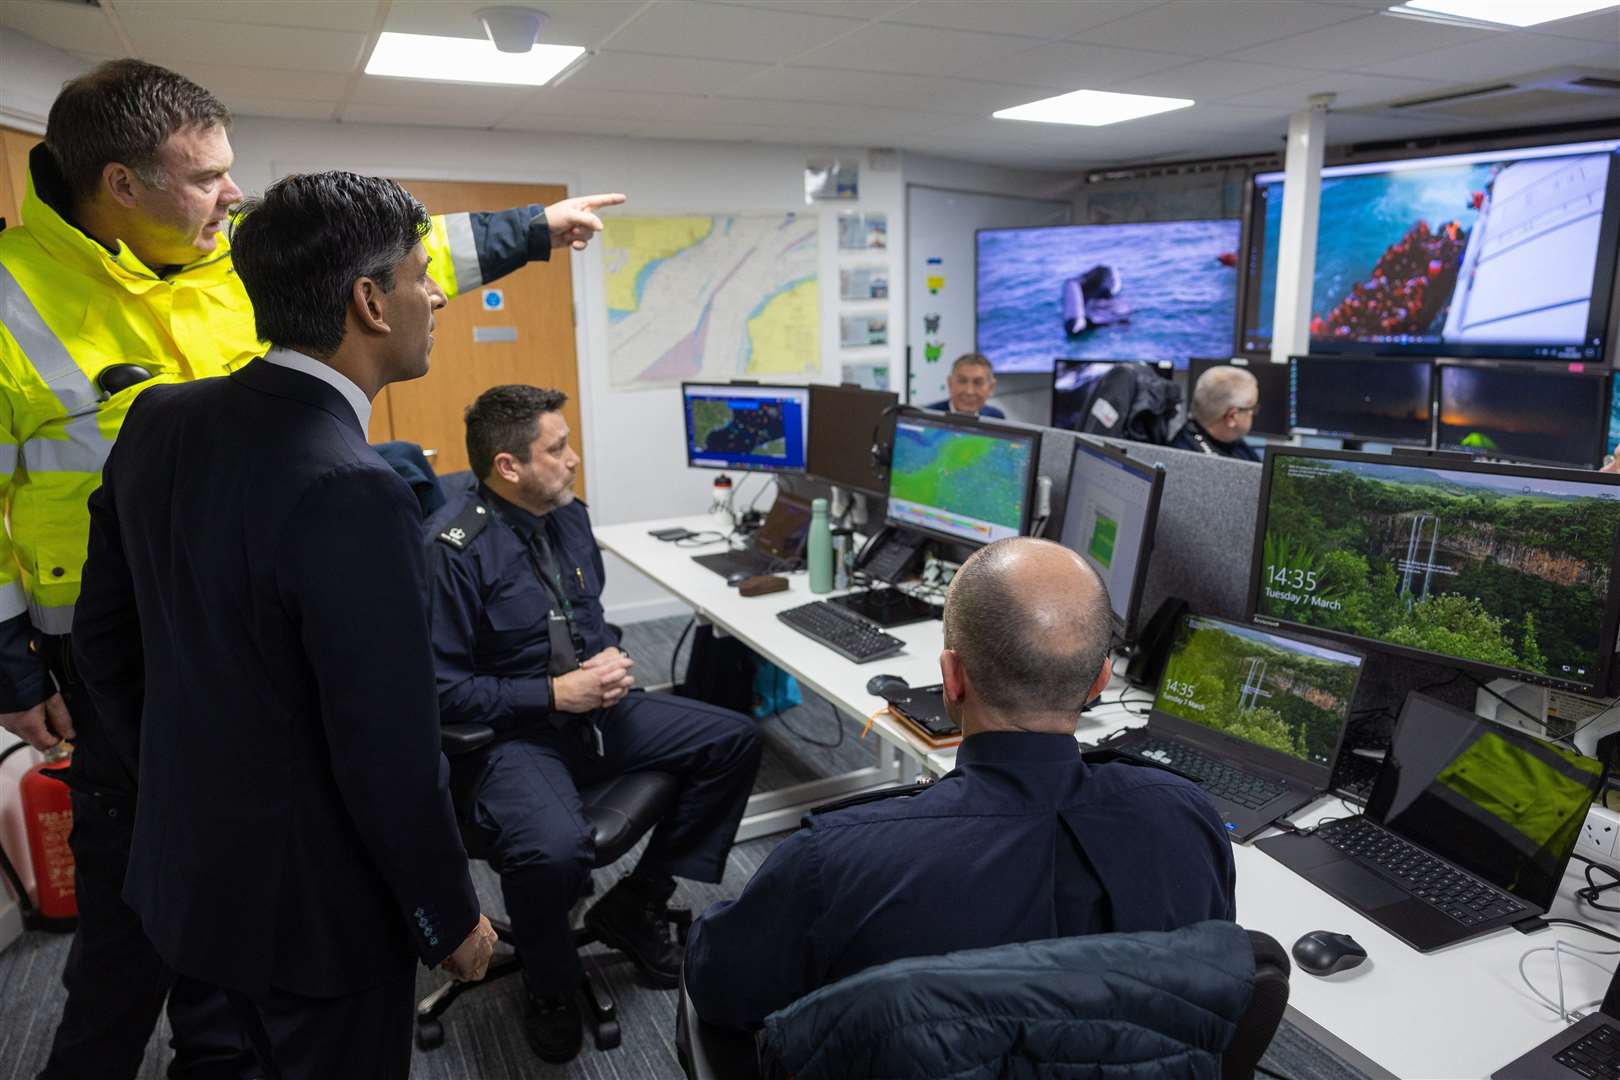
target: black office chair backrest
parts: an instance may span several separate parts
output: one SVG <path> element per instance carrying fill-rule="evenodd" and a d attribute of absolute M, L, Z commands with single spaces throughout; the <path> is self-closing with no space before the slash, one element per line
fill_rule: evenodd
<path fill-rule="evenodd" d="M 1289 996 L 1291 964 L 1284 947 L 1268 934 L 1250 929 L 1248 935 L 1254 952 L 1254 981 L 1250 1000 L 1222 1057 L 1221 1080 L 1250 1080 L 1254 1075 L 1256 1067 L 1273 1040 L 1285 1012 Z"/>

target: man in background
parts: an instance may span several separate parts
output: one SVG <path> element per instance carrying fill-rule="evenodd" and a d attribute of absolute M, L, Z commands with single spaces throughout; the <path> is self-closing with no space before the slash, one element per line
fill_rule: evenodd
<path fill-rule="evenodd" d="M 175 72 L 133 59 L 110 61 L 67 83 L 49 112 L 45 142 L 32 152 L 21 226 L 0 231 L 0 505 L 7 522 L 0 534 L 0 725 L 42 751 L 68 738 L 76 743 L 71 769 L 78 928 L 62 977 L 69 994 L 44 1078 L 133 1078 L 173 980 L 120 897 L 135 799 L 136 747 L 119 745 L 102 730 L 68 656 L 88 530 L 86 503 L 132 401 L 148 387 L 228 374 L 263 353 L 251 303 L 235 271 L 224 224 L 242 194 L 231 178 L 230 114 L 216 96 Z M 488 214 L 453 214 L 435 218 L 424 244 L 433 258 L 432 275 L 451 297 L 548 255 L 554 242 L 581 247 L 602 225 L 593 210 L 623 200 L 606 194 Z M 181 982 L 170 997 L 176 1075 L 233 1075 L 240 1049 L 218 1043 L 225 1003 Z"/>
<path fill-rule="evenodd" d="M 967 353 L 958 357 L 953 363 L 947 382 L 949 398 L 926 406 L 932 410 L 1001 420 L 1005 415 L 1001 409 L 987 403 L 994 391 L 996 381 L 991 363 L 987 357 L 978 353 Z"/>
<path fill-rule="evenodd" d="M 736 901 L 714 904 L 690 930 L 684 982 L 701 1019 L 730 1028 L 753 1029 L 769 1014 L 822 986 L 893 959 L 1092 933 L 1170 930 L 1208 919 L 1235 919 L 1235 869 L 1226 830 L 1207 797 L 1195 784 L 1158 769 L 1128 764 L 1086 765 L 1074 735 L 1080 712 L 1109 682 L 1110 613 L 1106 587 L 1079 555 L 1048 541 L 1018 537 L 987 545 L 965 562 L 946 594 L 941 665 L 946 710 L 963 732 L 954 770 L 919 792 L 814 812 L 802 828 L 775 849 Z"/>
<path fill-rule="evenodd" d="M 416 959 L 466 979 L 482 978 L 495 938 L 479 911 L 450 798 L 435 701 L 419 505 L 411 490 L 365 441 L 372 399 L 387 384 L 426 375 L 435 313 L 446 303 L 421 240 L 432 228 L 427 211 L 395 182 L 341 172 L 283 178 L 248 209 L 237 231 L 235 263 L 269 352 L 228 377 L 149 389 L 131 410 L 90 505 L 89 551 L 73 628 L 74 655 L 107 740 L 118 747 L 141 747 L 134 829 L 123 893 L 160 959 L 171 971 L 225 992 L 243 1036 L 272 1080 L 405 1080 L 410 1070 Z"/>
<path fill-rule="evenodd" d="M 1173 448 L 1255 462 L 1261 461 L 1260 456 L 1244 442 L 1260 405 L 1258 383 L 1254 375 L 1240 367 L 1225 365 L 1208 368 L 1200 377 L 1194 389 L 1186 423 L 1169 444 Z"/>

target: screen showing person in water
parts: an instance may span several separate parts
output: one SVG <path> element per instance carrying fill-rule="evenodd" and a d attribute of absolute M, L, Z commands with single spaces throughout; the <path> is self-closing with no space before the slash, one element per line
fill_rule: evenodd
<path fill-rule="evenodd" d="M 1329 167 L 1323 170 L 1310 325 L 1311 353 L 1334 352 L 1591 360 L 1604 357 L 1620 217 L 1620 143 L 1614 140 Z M 1284 184 L 1282 172 L 1256 175 L 1246 260 L 1250 275 L 1240 342 L 1245 351 L 1267 351 L 1272 337 Z"/>
<path fill-rule="evenodd" d="M 1266 460 L 1251 586 L 1251 609 L 1255 616 L 1436 658 L 1465 662 L 1516 677 L 1528 674 L 1591 689 L 1605 672 L 1613 645 L 1611 581 L 1620 521 L 1620 479 L 1599 474 L 1511 465 L 1430 465 L 1393 463 L 1390 457 L 1276 447 Z"/>
<path fill-rule="evenodd" d="M 1171 361 L 1183 369 L 1191 356 L 1230 353 L 1237 292 L 1237 254 L 1241 228 L 1238 220 L 1195 220 L 1114 225 L 1058 226 L 980 230 L 977 234 L 976 349 L 992 360 L 997 373 L 1050 371 L 1055 357 L 1102 359 L 1125 357 Z"/>

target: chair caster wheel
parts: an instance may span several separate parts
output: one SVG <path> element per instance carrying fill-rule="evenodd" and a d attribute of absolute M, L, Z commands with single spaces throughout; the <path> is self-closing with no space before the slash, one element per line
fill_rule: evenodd
<path fill-rule="evenodd" d="M 619 1047 L 621 1043 L 621 1032 L 619 1023 L 613 1020 L 603 1022 L 597 1026 L 595 1034 L 595 1043 L 598 1050 L 611 1050 Z"/>
<path fill-rule="evenodd" d="M 416 1042 L 418 1047 L 424 1051 L 435 1049 L 443 1045 L 445 1037 L 443 1024 L 439 1020 L 430 1019 L 419 1021 L 416 1031 Z"/>

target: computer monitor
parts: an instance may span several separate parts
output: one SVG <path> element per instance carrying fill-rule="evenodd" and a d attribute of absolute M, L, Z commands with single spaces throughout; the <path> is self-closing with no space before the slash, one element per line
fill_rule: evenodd
<path fill-rule="evenodd" d="M 1242 357 L 1222 358 L 1206 358 L 1194 357 L 1189 361 L 1187 396 L 1189 406 L 1199 378 L 1210 369 L 1223 366 L 1240 367 L 1255 377 L 1259 387 L 1259 408 L 1253 413 L 1252 434 L 1285 437 L 1289 435 L 1290 367 L 1285 363 L 1274 363 L 1266 359 L 1255 360 Z"/>
<path fill-rule="evenodd" d="M 1289 427 L 1294 434 L 1358 439 L 1400 445 L 1427 447 L 1431 445 L 1434 362 L 1424 360 L 1345 358 L 1298 356 L 1290 358 Z"/>
<path fill-rule="evenodd" d="M 805 386 L 682 382 L 682 394 L 688 464 L 693 467 L 752 471 L 805 472 L 809 417 L 809 389 Z"/>
<path fill-rule="evenodd" d="M 1441 663 L 1585 694 L 1605 691 L 1615 645 L 1620 582 L 1614 571 L 1620 535 L 1620 476 L 1584 471 L 1472 461 L 1411 452 L 1385 456 L 1277 445 L 1264 462 L 1247 603 L 1247 614 L 1269 626 L 1293 627 L 1433 663 Z"/>
<path fill-rule="evenodd" d="M 1601 460 L 1609 413 L 1606 373 L 1601 369 L 1572 372 L 1545 364 L 1502 365 L 1485 362 L 1470 364 L 1439 364 L 1438 374 L 1437 446 L 1444 450 L 1459 450 L 1491 458 L 1592 468 Z"/>
<path fill-rule="evenodd" d="M 1620 224 L 1620 140 L 1607 140 L 1498 149 L 1329 166 L 1321 170 L 1320 209 L 1311 292 L 1310 354 L 1419 355 L 1446 357 L 1599 361 L 1612 351 L 1609 320 Z M 1284 173 L 1255 175 L 1245 226 L 1244 281 L 1237 335 L 1241 351 L 1265 353 L 1271 348 L 1280 258 Z"/>
<path fill-rule="evenodd" d="M 1172 362 L 1166 360 L 1112 359 L 1091 360 L 1083 359 L 1061 358 L 1054 361 L 1050 426 L 1066 430 L 1080 431 L 1086 418 L 1080 414 L 1090 400 L 1096 384 L 1121 365 L 1136 364 L 1146 366 L 1165 379 L 1173 379 L 1175 370 Z"/>
<path fill-rule="evenodd" d="M 1130 459 L 1123 451 L 1081 439 L 1076 440 L 1059 542 L 1084 558 L 1106 584 L 1117 632 L 1127 641 L 1134 639 L 1143 586 L 1146 579 L 1165 474 L 1164 467 Z"/>
<path fill-rule="evenodd" d="M 865 389 L 849 384 L 835 385 L 811 384 L 810 389 L 810 419 L 807 472 L 841 488 L 881 496 L 887 492 L 886 464 L 874 461 L 874 445 L 892 446 L 898 394 Z"/>
<path fill-rule="evenodd" d="M 998 374 L 1046 371 L 1056 356 L 1105 358 L 1127 356 L 1168 360 L 1183 368 L 1187 357 L 1230 349 L 1238 288 L 1239 220 L 1227 219 L 981 229 L 976 233 L 975 349 L 990 358 Z"/>
<path fill-rule="evenodd" d="M 1325 769 L 1331 768 L 1344 733 L 1364 660 L 1360 654 L 1284 634 L 1200 615 L 1185 615 L 1177 624 L 1153 706 L 1155 711 L 1241 740 L 1269 748 Z"/>
<path fill-rule="evenodd" d="M 1024 534 L 1028 527 L 1039 448 L 1039 432 L 949 415 L 907 410 L 897 418 L 888 492 L 887 523 L 949 541 L 977 545 Z"/>

